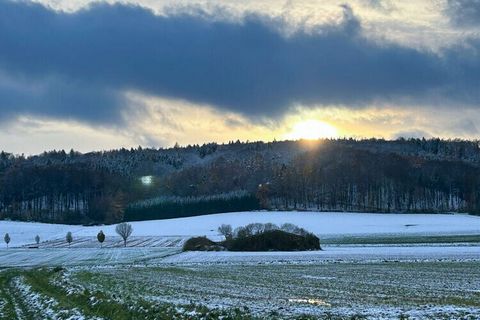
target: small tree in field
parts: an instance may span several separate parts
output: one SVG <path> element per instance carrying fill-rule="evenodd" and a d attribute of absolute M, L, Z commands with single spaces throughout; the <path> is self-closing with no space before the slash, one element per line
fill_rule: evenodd
<path fill-rule="evenodd" d="M 7 245 L 7 249 L 8 248 L 10 241 L 11 240 L 9 235 L 7 232 L 4 237 L 4 240 Z"/>
<path fill-rule="evenodd" d="M 70 246 L 70 245 L 73 241 L 73 237 L 71 232 L 67 232 L 66 236 L 66 240 L 69 246 Z"/>
<path fill-rule="evenodd" d="M 226 240 L 231 240 L 233 237 L 233 230 L 231 225 L 223 224 L 218 228 L 218 232 L 224 236 Z"/>
<path fill-rule="evenodd" d="M 39 235 L 36 235 L 35 237 L 35 241 L 38 246 L 40 242 L 40 238 Z"/>
<path fill-rule="evenodd" d="M 116 233 L 121 236 L 124 242 L 124 246 L 126 247 L 127 240 L 132 233 L 133 231 L 133 227 L 128 223 L 121 223 L 116 226 Z"/>
<path fill-rule="evenodd" d="M 97 240 L 100 242 L 101 246 L 102 247 L 103 247 L 103 243 L 105 239 L 105 235 L 101 229 L 100 231 L 97 235 Z"/>

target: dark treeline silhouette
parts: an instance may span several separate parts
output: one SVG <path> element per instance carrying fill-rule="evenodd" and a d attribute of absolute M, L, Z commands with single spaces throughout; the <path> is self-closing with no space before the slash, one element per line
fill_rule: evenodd
<path fill-rule="evenodd" d="M 459 161 L 427 160 L 416 157 L 407 157 L 394 154 L 372 154 L 370 151 L 333 147 L 301 155 L 289 164 L 277 167 L 270 183 L 260 186 L 258 193 L 267 207 L 295 209 L 388 212 L 462 212 L 479 213 L 480 168 Z"/>
<path fill-rule="evenodd" d="M 90 221 L 115 222 L 123 218 L 124 197 L 121 187 L 125 179 L 107 172 L 91 170 L 80 165 L 48 165 L 46 166 L 13 166 L 4 171 L 1 177 L 0 206 L 2 216 L 15 219 L 48 222 L 80 223 Z"/>
<path fill-rule="evenodd" d="M 243 211 L 248 211 L 260 209 L 259 201 L 255 195 L 247 192 L 239 192 L 208 196 L 192 197 L 161 197 L 138 202 L 127 206 L 125 213 L 125 220 L 134 221 L 164 219 L 179 217 L 187 217 L 215 213 Z"/>
<path fill-rule="evenodd" d="M 246 199 L 252 199 L 264 209 L 330 210 L 390 212 L 466 212 L 476 214 L 480 213 L 480 150 L 478 141 L 426 139 L 402 139 L 391 141 L 375 139 L 362 140 L 338 139 L 338 140 L 263 142 L 196 145 L 166 149 L 124 149 L 83 154 L 73 151 L 53 151 L 30 157 L 16 156 L 4 152 L 0 153 L 0 218 L 71 223 L 108 223 L 129 220 L 202 214 L 221 211 L 253 209 L 253 201 L 248 205 Z M 243 192 L 247 195 L 241 200 L 235 197 L 216 204 L 203 201 L 209 197 Z M 152 183 L 142 184 L 140 177 L 153 176 Z M 140 211 L 134 204 L 145 203 Z"/>

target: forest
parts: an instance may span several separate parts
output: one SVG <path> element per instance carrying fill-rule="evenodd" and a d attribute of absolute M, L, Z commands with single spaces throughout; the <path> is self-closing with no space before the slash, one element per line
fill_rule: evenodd
<path fill-rule="evenodd" d="M 478 141 L 427 139 L 369 140 L 342 139 L 313 141 L 233 142 L 222 144 L 214 143 L 162 149 L 141 147 L 88 153 L 53 151 L 29 157 L 0 152 L 0 219 L 84 224 L 111 223 L 127 220 L 157 219 L 231 211 L 243 211 L 256 209 L 379 212 L 433 212 L 437 213 L 450 212 L 480 213 L 480 150 Z"/>

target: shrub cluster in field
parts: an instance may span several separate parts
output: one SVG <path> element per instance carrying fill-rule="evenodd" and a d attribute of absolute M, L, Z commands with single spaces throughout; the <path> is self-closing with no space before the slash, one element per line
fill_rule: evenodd
<path fill-rule="evenodd" d="M 220 244 L 213 241 L 204 236 L 200 236 L 202 237 L 193 237 L 189 239 L 185 242 L 183 247 L 183 251 L 221 251 L 225 250 L 225 247 Z"/>
<path fill-rule="evenodd" d="M 221 242 L 215 242 L 205 237 L 198 237 L 190 238 L 184 245 L 184 251 L 219 251 L 223 250 L 238 251 L 293 251 L 316 250 L 321 250 L 320 243 L 320 239 L 312 233 L 309 232 L 304 229 L 289 223 L 284 224 L 279 227 L 272 223 L 254 223 L 234 229 L 229 225 L 222 224 L 217 230 L 226 238 Z"/>

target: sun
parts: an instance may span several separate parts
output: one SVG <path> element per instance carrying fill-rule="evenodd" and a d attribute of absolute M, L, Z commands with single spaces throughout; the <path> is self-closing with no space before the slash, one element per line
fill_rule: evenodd
<path fill-rule="evenodd" d="M 302 139 L 311 140 L 319 139 L 324 138 L 333 138 L 338 137 L 338 133 L 337 129 L 333 126 L 325 122 L 311 119 L 312 120 L 308 120 L 296 123 L 293 127 L 291 132 L 286 135 L 287 139 L 296 140 Z"/>

